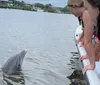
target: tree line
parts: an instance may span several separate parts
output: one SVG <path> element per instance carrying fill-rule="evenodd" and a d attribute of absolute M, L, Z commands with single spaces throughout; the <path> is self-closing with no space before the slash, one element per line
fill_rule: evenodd
<path fill-rule="evenodd" d="M 19 9 L 33 11 L 37 11 L 37 10 L 33 8 L 39 8 L 43 10 L 45 12 L 59 13 L 70 13 L 67 7 L 68 6 L 62 7 L 64 8 L 59 7 L 55 7 L 51 5 L 53 4 L 46 4 L 46 5 L 39 3 L 32 4 L 28 4 L 23 1 L 11 0 L 8 1 L 11 2 L 12 2 L 12 6 L 3 6 L 5 5 L 2 6 L 0 5 L 1 8 L 8 8 Z"/>

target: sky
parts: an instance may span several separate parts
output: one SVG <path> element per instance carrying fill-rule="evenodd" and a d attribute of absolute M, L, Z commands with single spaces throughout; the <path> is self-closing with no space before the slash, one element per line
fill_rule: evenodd
<path fill-rule="evenodd" d="M 50 3 L 54 6 L 61 7 L 65 7 L 67 4 L 67 0 L 23 0 L 24 1 L 28 3 L 38 3 L 36 2 L 46 4 Z M 22 1 L 22 0 L 18 0 L 21 1 Z"/>

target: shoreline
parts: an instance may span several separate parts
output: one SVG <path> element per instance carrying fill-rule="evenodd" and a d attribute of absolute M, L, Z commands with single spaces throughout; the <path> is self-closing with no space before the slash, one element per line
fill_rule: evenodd
<path fill-rule="evenodd" d="M 43 12 L 31 11 L 27 10 L 15 9 L 4 8 L 0 8 L 0 10 L 7 10 L 11 11 L 9 10 L 18 11 L 28 12 L 37 13 L 47 13 L 55 15 L 73 15 L 69 13 L 68 14 L 62 13 L 57 13 L 47 12 Z"/>
<path fill-rule="evenodd" d="M 50 13 L 63 14 L 72 14 L 69 12 L 64 13 L 62 12 L 55 12 L 43 11 L 45 10 L 41 11 L 35 10 L 33 9 L 32 11 L 32 9 L 27 7 L 23 7 L 11 6 L 0 6 L 0 9 L 13 9 L 22 10 L 34 12 L 45 12 Z"/>

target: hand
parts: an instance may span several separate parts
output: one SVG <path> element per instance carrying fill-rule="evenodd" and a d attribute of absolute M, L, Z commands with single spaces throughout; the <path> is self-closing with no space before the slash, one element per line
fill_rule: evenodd
<path fill-rule="evenodd" d="M 79 38 L 77 41 L 76 39 L 76 44 L 78 44 L 81 40 Z"/>
<path fill-rule="evenodd" d="M 82 41 L 80 47 L 84 47 L 84 41 Z"/>
<path fill-rule="evenodd" d="M 82 44 L 79 46 L 84 48 L 84 45 Z"/>
<path fill-rule="evenodd" d="M 76 44 L 77 44 L 83 40 L 80 38 L 77 40 L 76 39 Z"/>
<path fill-rule="evenodd" d="M 83 74 L 88 70 L 94 70 L 95 66 L 95 65 L 88 64 L 90 65 L 86 65 L 83 69 L 83 71 L 82 69 Z"/>
<path fill-rule="evenodd" d="M 80 58 L 81 63 L 84 59 L 88 59 L 88 55 L 87 54 L 85 55 L 80 57 Z"/>

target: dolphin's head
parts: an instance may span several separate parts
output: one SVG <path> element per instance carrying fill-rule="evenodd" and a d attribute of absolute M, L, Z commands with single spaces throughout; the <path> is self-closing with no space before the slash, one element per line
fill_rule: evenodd
<path fill-rule="evenodd" d="M 26 55 L 27 52 L 28 51 L 24 50 L 22 51 L 18 54 L 15 55 L 8 59 L 8 61 L 6 62 L 2 68 L 2 71 L 7 74 L 13 74 L 21 70 L 22 63 L 25 55 Z"/>
<path fill-rule="evenodd" d="M 16 63 L 16 66 L 15 66 L 18 72 L 19 71 L 21 70 L 22 63 L 27 51 L 25 50 L 21 51 L 21 52 L 18 56 Z"/>

